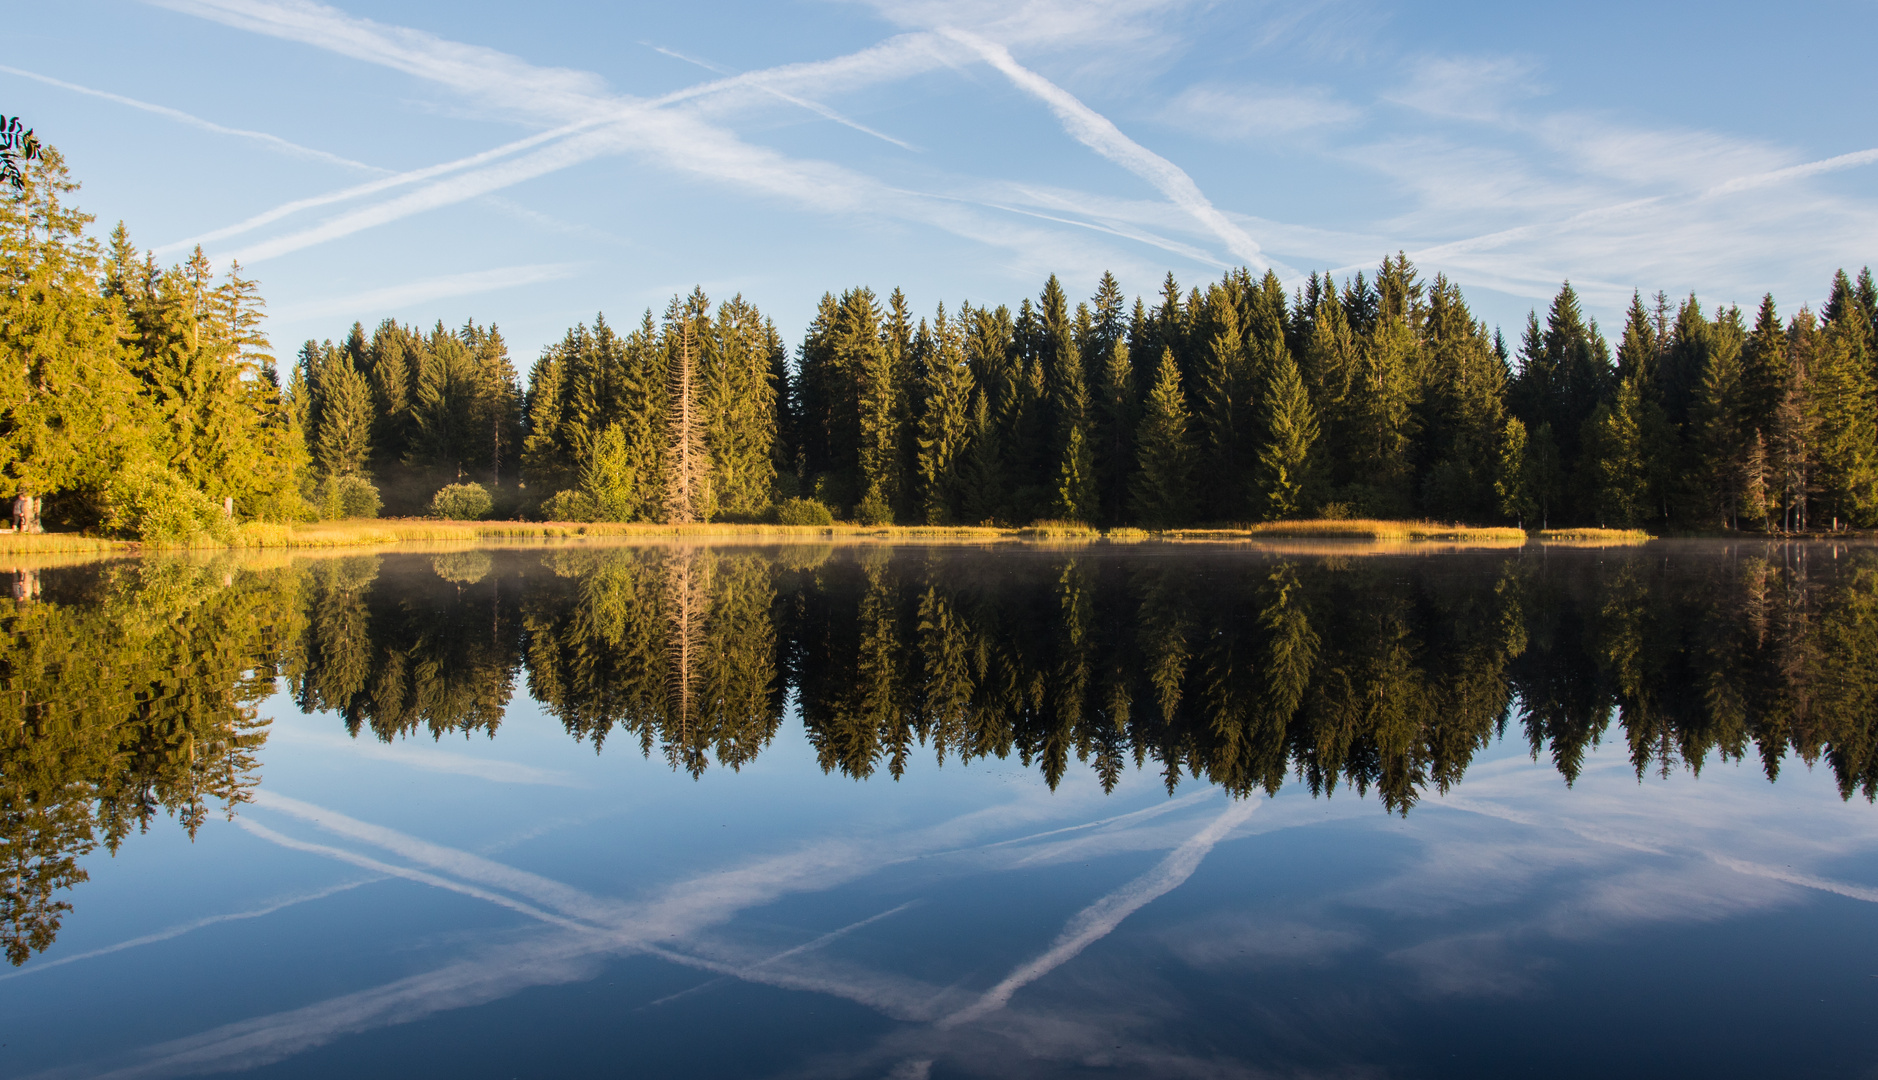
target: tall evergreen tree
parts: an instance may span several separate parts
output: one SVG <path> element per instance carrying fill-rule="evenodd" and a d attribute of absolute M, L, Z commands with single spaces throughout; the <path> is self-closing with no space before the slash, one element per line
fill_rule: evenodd
<path fill-rule="evenodd" d="M 1297 367 L 1287 352 L 1277 357 L 1263 396 L 1267 412 L 1264 427 L 1269 434 L 1259 453 L 1260 486 L 1264 495 L 1264 517 L 1270 521 L 1298 516 L 1306 508 L 1313 471 L 1312 454 L 1320 432 L 1310 400 Z"/>
<path fill-rule="evenodd" d="M 1172 348 L 1164 348 L 1138 436 L 1138 470 L 1132 485 L 1135 515 L 1145 524 L 1163 529 L 1189 522 L 1194 509 L 1193 486 L 1196 455 L 1190 430 L 1191 420 Z"/>
<path fill-rule="evenodd" d="M 927 341 L 923 376 L 924 386 L 918 438 L 918 464 L 924 521 L 935 525 L 955 523 L 963 513 L 967 479 L 967 452 L 972 429 L 973 378 L 965 357 L 962 325 L 948 318 L 943 304 L 939 305 L 930 329 L 922 327 L 921 338 Z"/>

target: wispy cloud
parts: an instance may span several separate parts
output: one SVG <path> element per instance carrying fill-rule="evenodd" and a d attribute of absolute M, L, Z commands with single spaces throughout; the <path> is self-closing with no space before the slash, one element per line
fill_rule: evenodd
<path fill-rule="evenodd" d="M 752 83 L 757 89 L 837 123 L 907 150 L 917 152 L 917 148 L 906 142 L 865 125 L 819 102 L 795 95 L 760 80 Z M 729 68 L 664 47 L 655 45 L 650 47 L 662 54 L 722 75 L 735 76 L 739 73 Z"/>
<path fill-rule="evenodd" d="M 1321 88 L 1273 88 L 1211 84 L 1193 85 L 1174 98 L 1161 112 L 1162 121 L 1206 138 L 1229 141 L 1271 137 L 1348 124 L 1362 118 L 1363 110 Z"/>
<path fill-rule="evenodd" d="M 939 1027 L 950 1028 L 976 1021 L 1007 1005 L 1016 991 L 1047 975 L 1114 930 L 1127 916 L 1186 882 L 1215 845 L 1250 816 L 1258 804 L 1251 800 L 1236 801 L 1146 873 L 1095 902 L 1074 916 L 1045 952 L 1015 969 L 968 1006 L 941 1020 Z"/>
<path fill-rule="evenodd" d="M 177 109 L 69 82 L 26 70 L 0 65 L 0 71 L 70 91 L 120 104 L 214 133 L 256 141 L 271 149 L 294 157 L 324 162 L 362 171 L 383 173 L 387 170 L 325 151 L 301 145 L 269 133 L 225 126 Z"/>
<path fill-rule="evenodd" d="M 48 960 L 37 960 L 30 966 L 0 973 L 0 981 L 22 977 L 62 966 L 180 937 L 198 930 L 226 923 L 258 919 L 298 905 L 313 902 L 383 880 L 380 875 L 338 883 L 331 886 L 275 900 L 254 908 L 202 917 L 110 945 Z"/>
<path fill-rule="evenodd" d="M 1027 93 L 1046 103 L 1070 135 L 1106 158 L 1140 176 L 1222 240 L 1232 254 L 1257 270 L 1270 266 L 1254 240 L 1215 208 L 1186 172 L 1123 134 L 1112 122 L 1051 81 L 1018 63 L 1005 46 L 964 30 L 947 27 L 939 32 L 965 45 Z"/>
<path fill-rule="evenodd" d="M 567 787 L 584 786 L 569 773 L 496 758 L 483 758 L 449 751 L 435 746 L 414 746 L 384 743 L 370 738 L 353 738 L 335 733 L 290 726 L 275 727 L 269 735 L 273 742 L 295 742 L 426 771 L 473 777 L 499 783 Z M 571 265 L 535 267 L 516 267 L 459 275 L 385 289 L 330 301 L 333 310 L 295 310 L 296 318 L 344 311 L 373 313 L 419 302 L 568 277 L 575 271 Z"/>

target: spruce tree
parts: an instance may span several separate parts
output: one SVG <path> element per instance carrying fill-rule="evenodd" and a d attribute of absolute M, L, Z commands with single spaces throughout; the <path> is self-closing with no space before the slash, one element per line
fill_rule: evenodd
<path fill-rule="evenodd" d="M 718 306 L 713 336 L 716 347 L 706 353 L 701 378 L 699 404 L 704 438 L 710 458 L 710 486 L 715 512 L 747 520 L 761 516 L 769 508 L 775 476 L 774 444 L 777 438 L 777 401 L 771 371 L 770 342 L 775 330 L 740 294 Z"/>
<path fill-rule="evenodd" d="M 370 388 L 365 378 L 353 366 L 349 358 L 342 353 L 335 367 L 325 372 L 322 417 L 317 436 L 317 460 L 324 475 L 329 477 L 360 476 L 365 474 L 371 454 L 371 433 L 374 420 Z"/>
<path fill-rule="evenodd" d="M 1534 496 L 1533 470 L 1525 424 L 1517 418 L 1509 417 L 1505 422 L 1500 443 L 1495 476 L 1495 491 L 1499 513 L 1512 519 L 1523 528 L 1527 520 L 1537 515 L 1537 501 Z"/>
<path fill-rule="evenodd" d="M 1753 430 L 1747 422 L 1747 403 L 1742 354 L 1745 335 L 1739 323 L 1739 310 L 1731 308 L 1719 314 L 1715 326 L 1711 328 L 1711 343 L 1692 415 L 1692 441 L 1698 452 L 1705 488 L 1707 511 L 1725 528 L 1737 527 L 1748 487 L 1750 450 L 1754 442 Z"/>
<path fill-rule="evenodd" d="M 1050 514 L 1062 520 L 1085 522 L 1099 520 L 1099 503 L 1095 465 L 1090 436 L 1091 418 L 1086 372 L 1068 311 L 1066 297 L 1057 278 L 1053 274 L 1045 285 L 1038 310 L 1041 335 L 1039 351 L 1043 365 L 1049 412 L 1054 420 Z"/>
<path fill-rule="evenodd" d="M 1131 486 L 1136 518 L 1149 527 L 1168 528 L 1187 523 L 1193 512 L 1193 486 L 1196 455 L 1190 431 L 1190 418 L 1173 349 L 1164 347 L 1138 435 L 1138 470 Z"/>
<path fill-rule="evenodd" d="M 971 370 L 965 359 L 962 325 L 948 318 L 943 303 L 937 309 L 928 337 L 930 342 L 923 374 L 924 387 L 918 437 L 918 469 L 921 485 L 923 519 L 929 524 L 951 524 L 964 512 L 967 454 L 972 428 L 971 412 L 974 390 Z"/>
<path fill-rule="evenodd" d="M 1312 453 L 1320 433 L 1315 415 L 1299 371 L 1287 352 L 1278 356 L 1264 393 L 1266 442 L 1259 452 L 1260 484 L 1264 497 L 1264 516 L 1268 521 L 1296 517 L 1306 508 L 1312 473 Z"/>
<path fill-rule="evenodd" d="M 1817 422 L 1814 448 L 1819 510 L 1839 525 L 1865 527 L 1878 521 L 1878 386 L 1865 348 L 1868 336 L 1863 310 L 1849 290 L 1846 298 L 1834 307 L 1834 317 L 1826 323 L 1811 368 L 1811 390 Z"/>

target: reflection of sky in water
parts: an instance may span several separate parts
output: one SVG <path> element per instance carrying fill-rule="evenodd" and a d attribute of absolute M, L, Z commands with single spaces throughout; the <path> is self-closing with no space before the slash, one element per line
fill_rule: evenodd
<path fill-rule="evenodd" d="M 1399 817 L 1346 789 L 1324 800 L 1299 783 L 1238 803 L 1199 780 L 1168 796 L 1154 767 L 1126 771 L 1110 796 L 1081 764 L 1052 792 L 1032 764 L 989 758 L 857 781 L 825 772 L 795 717 L 739 773 L 713 766 L 696 779 L 622 741 L 597 755 L 518 691 L 496 736 L 351 740 L 333 714 L 303 715 L 284 694 L 262 706 L 275 723 L 261 756 L 265 787 L 233 823 L 214 815 L 193 843 L 165 822 L 110 856 L 91 854 L 79 909 L 43 956 L 0 974 L 0 1073 L 10 1076 L 170 1076 L 252 1069 L 263 1075 L 1207 1076 L 1864 1075 L 1878 998 L 1878 816 L 1861 796 L 1843 802 L 1828 768 L 1791 761 L 1772 785 L 1754 757 L 1639 779 L 1620 736 L 1591 751 L 1572 788 L 1514 732 L 1474 756 L 1461 783 Z"/>

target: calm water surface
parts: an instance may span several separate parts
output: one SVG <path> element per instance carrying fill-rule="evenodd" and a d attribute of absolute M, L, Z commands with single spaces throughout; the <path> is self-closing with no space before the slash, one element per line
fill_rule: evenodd
<path fill-rule="evenodd" d="M 311 558 L 150 560 L 16 571 L 0 608 L 0 936 L 0 1076 L 352 1076 L 1153 1077 L 1878 1076 L 1878 550 L 1850 546 L 1658 544 L 1635 549 L 1377 553 L 1354 549 L 732 547 L 568 548 Z"/>

